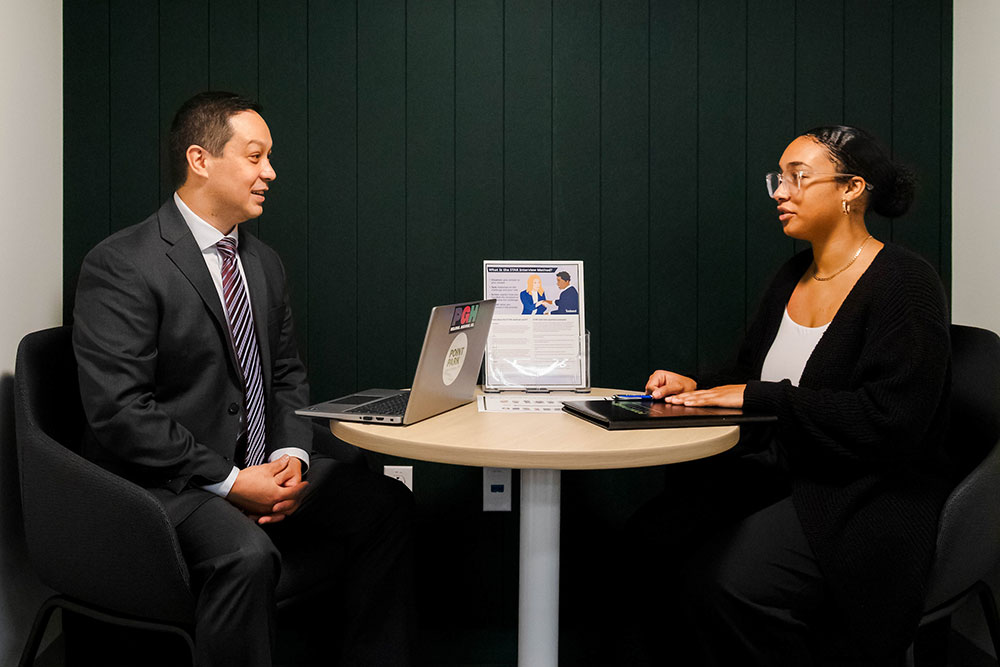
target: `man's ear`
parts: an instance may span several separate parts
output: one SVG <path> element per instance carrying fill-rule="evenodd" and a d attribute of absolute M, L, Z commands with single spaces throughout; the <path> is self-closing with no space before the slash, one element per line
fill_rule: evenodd
<path fill-rule="evenodd" d="M 211 156 L 203 147 L 194 144 L 189 146 L 186 152 L 186 158 L 188 165 L 189 172 L 207 179 L 208 171 L 208 161 Z"/>

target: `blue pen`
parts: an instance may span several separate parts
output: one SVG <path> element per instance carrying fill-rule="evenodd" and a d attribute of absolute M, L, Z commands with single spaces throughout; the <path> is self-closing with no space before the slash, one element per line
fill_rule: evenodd
<path fill-rule="evenodd" d="M 619 401 L 631 401 L 654 400 L 653 396 L 649 394 L 617 394 L 613 395 L 613 399 Z"/>

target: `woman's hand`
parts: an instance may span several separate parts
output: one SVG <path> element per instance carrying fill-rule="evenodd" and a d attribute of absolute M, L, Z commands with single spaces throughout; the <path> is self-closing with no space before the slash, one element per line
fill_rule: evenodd
<path fill-rule="evenodd" d="M 645 391 L 657 399 L 676 394 L 693 391 L 697 388 L 697 384 L 693 379 L 671 372 L 663 370 L 656 370 L 649 378 L 645 387 Z"/>
<path fill-rule="evenodd" d="M 745 383 L 738 385 L 725 385 L 705 390 L 687 391 L 668 396 L 664 400 L 669 403 L 693 407 L 702 406 L 708 406 L 732 408 L 743 408 L 743 395 L 746 387 Z"/>

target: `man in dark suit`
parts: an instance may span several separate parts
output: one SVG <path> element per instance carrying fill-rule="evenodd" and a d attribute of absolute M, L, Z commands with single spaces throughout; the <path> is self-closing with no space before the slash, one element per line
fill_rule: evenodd
<path fill-rule="evenodd" d="M 177 191 L 153 216 L 104 240 L 84 259 L 76 297 L 74 333 L 82 396 L 89 427 L 83 450 L 88 457 L 148 489 L 163 504 L 190 570 L 196 613 L 195 640 L 200 665 L 271 665 L 276 590 L 283 552 L 304 548 L 346 552 L 346 563 L 336 577 L 347 620 L 341 664 L 387 665 L 408 663 L 411 569 L 412 498 L 405 486 L 359 465 L 348 465 L 312 452 L 312 425 L 292 412 L 310 402 L 305 370 L 296 349 L 284 270 L 277 254 L 238 224 L 259 216 L 275 173 L 270 162 L 272 136 L 255 103 L 229 93 L 202 93 L 180 107 L 170 131 L 170 151 Z"/>
<path fill-rule="evenodd" d="M 556 279 L 557 285 L 561 291 L 559 298 L 555 300 L 556 309 L 550 314 L 579 314 L 579 296 L 575 287 L 570 284 L 571 275 L 568 272 L 562 271 L 556 274 Z"/>

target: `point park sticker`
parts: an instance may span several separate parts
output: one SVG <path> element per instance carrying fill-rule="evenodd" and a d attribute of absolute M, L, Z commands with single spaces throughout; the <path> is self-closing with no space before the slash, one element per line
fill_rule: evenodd
<path fill-rule="evenodd" d="M 454 339 L 445 357 L 442 373 L 442 379 L 445 386 L 449 386 L 456 380 L 460 373 L 465 362 L 468 345 L 468 337 L 464 332 L 458 334 Z"/>

